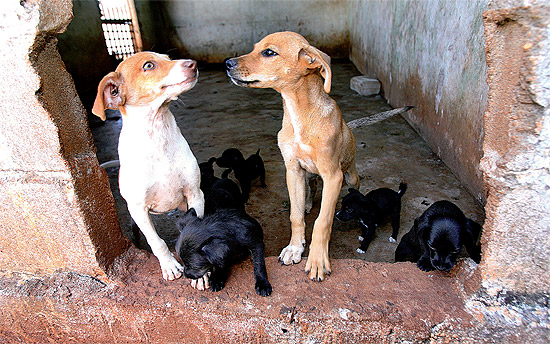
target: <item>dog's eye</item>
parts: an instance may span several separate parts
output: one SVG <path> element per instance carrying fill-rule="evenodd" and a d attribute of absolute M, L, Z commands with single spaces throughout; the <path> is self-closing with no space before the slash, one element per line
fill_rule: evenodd
<path fill-rule="evenodd" d="M 267 57 L 272 57 L 277 55 L 279 54 L 274 51 L 270 49 L 266 49 L 261 52 L 262 56 Z"/>
<path fill-rule="evenodd" d="M 153 62 L 149 61 L 148 61 L 146 62 L 145 62 L 142 68 L 144 68 L 142 69 L 146 71 L 149 70 L 153 70 L 156 66 Z"/>

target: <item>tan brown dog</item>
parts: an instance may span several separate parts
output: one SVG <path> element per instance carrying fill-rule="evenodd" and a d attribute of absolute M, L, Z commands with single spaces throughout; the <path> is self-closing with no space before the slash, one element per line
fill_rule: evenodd
<path fill-rule="evenodd" d="M 314 224 L 309 255 L 305 269 L 311 279 L 322 281 L 331 271 L 328 250 L 335 209 L 344 178 L 348 184 L 355 188 L 359 188 L 359 178 L 357 174 L 355 160 L 356 146 L 354 137 L 348 126 L 344 121 L 340 110 L 336 103 L 328 94 L 331 88 L 331 76 L 330 57 L 309 44 L 307 40 L 299 34 L 291 32 L 279 32 L 268 35 L 256 44 L 252 52 L 246 55 L 226 60 L 227 73 L 233 82 L 239 86 L 259 88 L 272 88 L 281 93 L 283 99 L 284 113 L 282 128 L 278 134 L 278 143 L 285 162 L 287 184 L 291 205 L 290 217 L 292 233 L 289 245 L 281 251 L 279 258 L 286 265 L 300 262 L 305 244 L 306 178 L 313 174 L 320 176 L 323 181 L 322 199 L 320 213 Z"/>

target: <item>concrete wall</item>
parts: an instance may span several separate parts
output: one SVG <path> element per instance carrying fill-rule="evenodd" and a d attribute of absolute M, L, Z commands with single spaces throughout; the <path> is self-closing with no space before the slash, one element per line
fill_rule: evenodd
<path fill-rule="evenodd" d="M 493 0 L 483 18 L 486 31 L 489 95 L 488 107 L 484 119 L 485 140 L 483 146 L 484 155 L 481 166 L 484 173 L 484 179 L 490 191 L 486 207 L 487 217 L 484 228 L 484 259 L 481 268 L 485 288 L 498 292 L 503 288 L 525 293 L 550 292 L 550 68 L 550 5 L 543 1 L 524 1 L 519 8 L 516 2 Z"/>
<path fill-rule="evenodd" d="M 0 270 L 34 273 L 52 273 L 58 270 L 69 270 L 101 278 L 115 258 L 125 250 L 127 242 L 120 232 L 113 199 L 105 172 L 98 164 L 91 135 L 86 122 L 86 114 L 58 52 L 56 35 L 65 30 L 72 17 L 70 0 L 49 0 L 24 2 L 8 0 L 0 8 L 0 46 L 9 48 L 0 49 L 0 64 L 5 67 L 0 79 L 0 182 Z"/>
<path fill-rule="evenodd" d="M 486 64 L 485 59 L 482 13 L 487 7 L 487 0 L 467 1 L 447 1 L 443 0 L 413 1 L 351 0 L 350 23 L 351 59 L 362 72 L 379 79 L 382 83 L 384 96 L 393 107 L 408 105 L 416 107 L 404 116 L 431 147 L 444 161 L 478 200 L 485 201 L 485 196 L 479 164 L 482 154 L 483 130 L 483 117 L 487 104 Z"/>
<path fill-rule="evenodd" d="M 165 1 L 160 9 L 163 16 L 154 20 L 148 19 L 145 9 L 154 6 L 147 1 L 136 0 L 136 4 L 143 34 L 149 31 L 160 32 L 164 30 L 165 34 L 175 34 L 170 41 L 181 56 L 208 62 L 221 62 L 226 58 L 251 51 L 254 44 L 267 34 L 277 31 L 292 30 L 304 35 L 311 43 L 334 57 L 347 57 L 349 50 L 348 27 L 349 0 L 306 0 L 298 1 L 232 0 L 209 1 L 199 0 L 177 1 Z M 158 24 L 165 26 L 159 30 Z"/>

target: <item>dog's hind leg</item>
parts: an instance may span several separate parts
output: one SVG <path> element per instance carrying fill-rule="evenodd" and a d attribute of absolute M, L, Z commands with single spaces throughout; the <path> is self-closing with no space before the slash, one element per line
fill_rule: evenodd
<path fill-rule="evenodd" d="M 164 279 L 169 280 L 173 280 L 181 277 L 183 269 L 181 265 L 172 254 L 165 243 L 158 235 L 155 229 L 147 209 L 138 205 L 132 205 L 128 204 L 128 209 L 132 217 L 145 237 L 153 253 L 159 261 Z"/>
<path fill-rule="evenodd" d="M 344 177 L 347 185 L 358 190 L 359 190 L 360 186 L 360 178 L 357 172 L 356 167 L 355 159 L 354 159 L 347 171 L 344 173 Z"/>
<path fill-rule="evenodd" d="M 305 213 L 308 214 L 310 213 L 313 206 L 313 202 L 317 189 L 318 176 L 307 172 L 306 174 L 306 178 L 307 182 L 306 189 Z"/>
<path fill-rule="evenodd" d="M 289 245 L 280 252 L 279 259 L 283 264 L 287 265 L 300 262 L 302 258 L 301 256 L 304 250 L 305 244 L 305 220 L 304 216 L 305 212 L 305 171 L 296 162 L 290 169 L 287 165 L 286 178 L 290 201 L 291 208 L 290 212 L 291 230 L 292 231 Z"/>

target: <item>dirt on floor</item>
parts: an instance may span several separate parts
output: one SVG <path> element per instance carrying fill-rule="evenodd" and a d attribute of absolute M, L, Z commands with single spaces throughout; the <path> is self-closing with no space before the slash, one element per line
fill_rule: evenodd
<path fill-rule="evenodd" d="M 205 65 L 200 68 L 199 82 L 192 90 L 180 96 L 179 100 L 172 102 L 171 109 L 182 132 L 199 162 L 207 161 L 211 157 L 219 157 L 225 149 L 233 147 L 240 149 L 246 157 L 259 150 L 265 164 L 267 188 L 261 188 L 258 180 L 253 183 L 250 198 L 246 206 L 247 212 L 259 221 L 263 228 L 266 248 L 266 256 L 277 256 L 283 248 L 287 246 L 290 238 L 289 201 L 286 185 L 284 164 L 277 144 L 277 133 L 281 127 L 283 111 L 281 95 L 272 90 L 241 88 L 231 83 L 220 65 Z M 459 206 L 467 216 L 482 224 L 484 219 L 483 208 L 467 191 L 445 165 L 402 117 L 397 116 L 370 126 L 354 129 L 357 146 L 357 169 L 361 179 L 360 192 L 365 193 L 380 187 L 387 187 L 397 190 L 400 182 L 408 183 L 408 188 L 402 200 L 401 223 L 398 240 L 410 229 L 415 219 L 436 200 L 450 200 Z M 389 222 L 379 227 L 373 240 L 365 255 L 355 251 L 359 246 L 360 225 L 357 221 L 343 222 L 334 220 L 330 249 L 330 258 L 351 258 L 374 262 L 393 262 L 397 244 L 389 242 L 391 227 Z M 331 95 L 338 103 L 346 122 L 391 109 L 381 96 L 368 97 L 361 96 L 349 88 L 351 77 L 361 75 L 350 61 L 343 60 L 332 62 L 333 84 Z M 122 124 L 118 111 L 111 111 L 105 124 L 92 117 L 90 121 L 100 163 L 117 158 L 118 137 Z M 125 203 L 118 190 L 118 168 L 107 168 L 121 226 L 125 235 L 132 239 L 131 222 Z M 171 246 L 177 236 L 176 221 L 181 214 L 177 210 L 167 215 L 152 215 L 157 231 Z M 306 215 L 306 238 L 309 242 L 313 223 L 319 211 L 320 195 L 318 191 L 311 214 Z M 220 177 L 223 170 L 216 166 L 216 175 Z M 348 189 L 345 185 L 341 193 L 342 198 Z M 142 237 L 139 246 L 147 248 Z"/>

